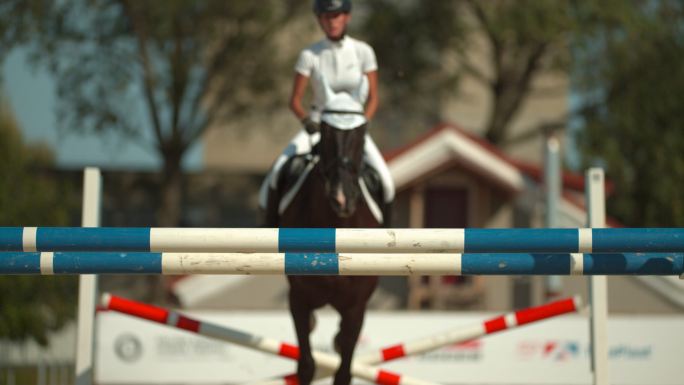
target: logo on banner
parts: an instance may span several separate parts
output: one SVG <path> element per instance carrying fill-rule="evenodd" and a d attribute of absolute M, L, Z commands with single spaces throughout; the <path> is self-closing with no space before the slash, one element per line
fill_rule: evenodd
<path fill-rule="evenodd" d="M 416 358 L 422 361 L 437 362 L 471 362 L 480 361 L 483 355 L 482 351 L 483 347 L 483 341 L 478 340 L 465 341 L 467 342 L 453 344 L 431 352 L 426 353 Z"/>
<path fill-rule="evenodd" d="M 139 338 L 133 334 L 127 333 L 128 334 L 123 334 L 117 337 L 114 343 L 114 349 L 117 357 L 119 357 L 122 361 L 127 362 L 134 362 L 138 360 L 142 355 L 143 351 L 141 342 Z"/>
<path fill-rule="evenodd" d="M 562 341 L 554 340 L 547 340 L 545 341 L 524 341 L 518 344 L 518 356 L 524 360 L 539 359 L 560 362 L 564 362 L 587 356 L 591 347 L 587 344 L 583 344 L 575 340 Z M 609 358 L 612 360 L 647 360 L 651 359 L 652 351 L 652 345 L 647 345 L 639 346 L 623 344 L 609 346 Z"/>
<path fill-rule="evenodd" d="M 579 341 L 566 341 L 548 340 L 546 341 L 527 341 L 521 342 L 518 346 L 518 355 L 524 359 L 541 359 L 562 362 L 574 359 L 580 356 L 581 347 Z"/>
<path fill-rule="evenodd" d="M 579 342 L 575 341 L 564 341 L 566 342 L 549 341 L 544 344 L 542 356 L 546 359 L 549 359 L 555 361 L 567 361 L 575 358 L 579 356 L 580 352 Z"/>

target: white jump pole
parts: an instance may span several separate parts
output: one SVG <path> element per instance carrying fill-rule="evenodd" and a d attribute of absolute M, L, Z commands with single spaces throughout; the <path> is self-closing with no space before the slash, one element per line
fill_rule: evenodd
<path fill-rule="evenodd" d="M 554 253 L 493 253 L 386 254 L 338 253 L 171 253 L 83 252 L 0 252 L 0 274 L 56 275 L 71 274 L 159 274 L 168 275 L 191 274 L 282 275 L 536 275 L 681 275 L 684 271 L 684 253 L 606 253 L 602 254 Z"/>
<path fill-rule="evenodd" d="M 202 335 L 207 337 L 225 341 L 264 352 L 295 360 L 299 358 L 299 350 L 297 346 L 280 342 L 276 340 L 254 335 L 230 328 L 207 322 L 200 321 L 163 308 L 134 301 L 108 294 L 103 294 L 101 302 L 104 308 L 168 326 Z M 436 384 L 354 362 L 352 366 L 352 375 L 381 385 L 436 385 Z M 312 351 L 317 366 L 333 371 L 339 366 L 340 360 L 337 356 L 318 351 Z"/>
<path fill-rule="evenodd" d="M 452 229 L 420 229 L 280 228 L 131 228 L 110 227 L 106 228 L 35 227 L 0 227 L 0 252 L 115 252 L 238 253 L 467 253 L 623 253 L 684 252 L 684 228 L 554 228 L 516 228 L 502 229 L 480 228 Z"/>
<path fill-rule="evenodd" d="M 76 355 L 75 370 L 75 385 L 91 385 L 93 381 L 93 361 L 94 321 L 97 290 L 97 275 L 80 275 L 79 280 L 78 314 L 77 325 Z M 89 167 L 84 170 L 82 212 L 82 227 L 100 227 L 101 192 L 102 188 L 101 174 L 98 168 Z"/>

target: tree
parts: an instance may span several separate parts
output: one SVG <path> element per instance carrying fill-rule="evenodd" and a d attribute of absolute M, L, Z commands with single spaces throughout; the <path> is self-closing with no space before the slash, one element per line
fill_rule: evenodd
<path fill-rule="evenodd" d="M 73 192 L 67 186 L 40 175 L 40 171 L 52 165 L 51 152 L 43 146 L 28 146 L 23 143 L 18 127 L 6 103 L 0 97 L 0 226 L 63 226 L 68 224 L 68 213 L 77 206 Z M 18 341 L 33 339 L 44 346 L 47 342 L 46 333 L 61 328 L 67 320 L 72 319 L 74 315 L 77 282 L 74 277 L 0 276 L 0 338 Z"/>
<path fill-rule="evenodd" d="M 390 0 L 379 0 L 363 3 L 367 8 L 366 16 L 361 25 L 361 32 L 375 50 L 378 59 L 382 104 L 394 108 L 380 108 L 378 117 L 387 126 L 399 128 L 399 132 L 406 131 L 412 126 L 421 126 L 428 122 L 440 121 L 440 103 L 445 97 L 456 92 L 460 73 L 453 68 L 445 68 L 443 61 L 455 44 L 463 40 L 466 33 L 466 27 L 462 18 L 450 16 L 458 15 L 459 1 L 435 1 L 429 0 L 405 2 L 398 2 Z M 401 144 L 402 140 L 397 140 L 393 145 Z"/>
<path fill-rule="evenodd" d="M 615 194 L 609 201 L 609 211 L 628 226 L 641 227 L 673 226 L 680 227 L 684 225 L 684 145 L 684 111 L 681 107 L 681 95 L 684 88 L 684 21 L 684 7 L 680 1 L 661 0 L 657 1 L 630 1 L 618 12 L 582 14 L 583 21 L 592 22 L 597 18 L 603 20 L 577 38 L 577 87 L 583 99 L 583 106 L 580 111 L 583 124 L 580 138 L 586 166 L 598 162 L 606 167 L 608 176 L 615 184 Z"/>
<path fill-rule="evenodd" d="M 18 45 L 23 44 L 33 35 L 37 33 L 40 25 L 37 21 L 42 19 L 45 11 L 51 8 L 49 1 L 43 0 L 5 0 L 0 5 L 0 64 L 3 60 L 5 55 L 13 48 Z"/>
<path fill-rule="evenodd" d="M 493 143 L 499 143 L 507 139 L 507 130 L 525 100 L 530 93 L 533 80 L 542 71 L 564 68 L 569 53 L 567 39 L 574 26 L 569 1 L 553 2 L 533 0 L 518 1 L 502 0 L 491 2 L 479 2 L 475 0 L 469 0 L 465 3 L 477 21 L 477 29 L 483 31 L 490 47 L 490 67 L 494 69 L 491 76 L 469 64 L 466 50 L 462 50 L 464 69 L 489 88 L 492 101 L 489 116 L 486 123 L 485 136 Z"/>
<path fill-rule="evenodd" d="M 235 117 L 258 103 L 266 109 L 272 101 L 273 83 L 280 73 L 279 50 L 272 39 L 294 13 L 305 4 L 299 1 L 225 1 L 219 0 L 205 1 L 175 0 L 160 2 L 93 0 L 77 0 L 66 2 L 51 2 L 48 11 L 41 13 L 35 23 L 41 33 L 36 59 L 48 65 L 57 80 L 59 126 L 82 132 L 103 132 L 117 130 L 157 153 L 162 161 L 162 182 L 158 218 L 159 226 L 176 226 L 180 224 L 183 183 L 181 166 L 184 154 L 214 123 Z"/>
<path fill-rule="evenodd" d="M 390 85 L 389 90 L 392 106 L 403 100 L 406 106 L 402 111 L 437 111 L 441 98 L 449 94 L 456 94 L 459 80 L 466 76 L 472 77 L 488 90 L 491 101 L 487 121 L 483 129 L 487 138 L 494 143 L 501 143 L 508 139 L 508 129 L 531 91 L 534 78 L 544 71 L 566 69 L 568 54 L 568 38 L 574 25 L 569 1 L 552 2 L 529 0 L 497 0 L 484 2 L 473 0 L 448 1 L 428 0 L 405 2 L 382 0 L 368 3 L 372 13 L 365 24 L 366 32 L 377 51 L 383 68 L 381 72 L 382 83 Z M 480 65 L 477 55 L 485 55 L 484 67 Z"/>

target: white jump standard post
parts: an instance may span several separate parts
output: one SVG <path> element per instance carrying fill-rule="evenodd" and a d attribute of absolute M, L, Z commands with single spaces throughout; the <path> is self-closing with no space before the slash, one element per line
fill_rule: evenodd
<path fill-rule="evenodd" d="M 590 314 L 591 365 L 594 385 L 610 385 L 609 373 L 607 324 L 608 320 L 608 293 L 606 276 L 591 276 L 589 280 Z M 592 228 L 605 228 L 605 205 L 604 174 L 601 168 L 591 168 L 586 173 L 586 194 L 588 201 L 588 226 Z"/>
<path fill-rule="evenodd" d="M 91 385 L 93 380 L 93 363 L 94 321 L 97 290 L 97 277 L 93 275 L 80 275 L 79 280 L 79 287 L 78 308 L 75 375 L 75 385 Z M 82 227 L 98 227 L 100 223 L 100 216 L 102 183 L 100 170 L 96 168 L 85 168 L 84 173 Z"/>

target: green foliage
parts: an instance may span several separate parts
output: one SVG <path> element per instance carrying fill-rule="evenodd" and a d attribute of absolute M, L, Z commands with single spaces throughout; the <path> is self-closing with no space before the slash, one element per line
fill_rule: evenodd
<path fill-rule="evenodd" d="M 47 345 L 47 332 L 58 330 L 69 320 L 73 320 L 77 295 L 77 281 L 75 277 L 3 276 L 0 279 L 0 339 L 8 339 L 14 341 L 34 340 L 42 345 Z"/>
<path fill-rule="evenodd" d="M 606 165 L 608 177 L 615 182 L 615 195 L 609 201 L 609 211 L 629 226 L 647 227 L 664 226 L 684 227 L 684 110 L 681 105 L 684 86 L 684 8 L 681 2 L 663 0 L 654 2 L 631 1 L 618 12 L 607 15 L 607 19 L 578 40 L 578 70 L 579 88 L 587 102 L 581 111 L 585 126 L 581 137 L 582 149 L 587 164 L 598 161 Z"/>
<path fill-rule="evenodd" d="M 5 103 L 0 98 L 0 226 L 29 226 L 68 225 L 68 210 L 74 208 L 73 194 L 68 187 L 40 174 L 51 162 L 51 155 L 48 149 L 41 147 L 28 147 L 23 142 L 17 125 Z M 46 333 L 60 328 L 68 320 L 74 317 L 76 290 L 76 278 L 70 277 L 0 276 L 0 339 L 20 341 L 31 338 L 42 344 L 47 344 Z"/>
<path fill-rule="evenodd" d="M 53 160 L 50 150 L 43 146 L 26 146 L 23 142 L 18 128 L 6 105 L 0 105 L 0 225 L 5 226 L 29 226 L 67 224 L 69 208 L 73 208 L 73 202 L 68 199 L 71 195 L 66 185 L 56 183 L 49 177 L 44 175 L 44 169 L 50 166 Z"/>
<path fill-rule="evenodd" d="M 462 44 L 466 28 L 458 14 L 459 2 L 430 0 L 410 2 L 398 2 L 390 0 L 367 1 L 368 15 L 362 26 L 362 35 L 375 49 L 379 64 L 380 84 L 382 88 L 382 104 L 394 108 L 381 108 L 379 112 L 386 125 L 393 127 L 400 131 L 408 130 L 410 126 L 424 126 L 426 121 L 439 121 L 439 105 L 445 94 L 452 94 L 456 90 L 459 74 L 455 68 L 445 65 L 445 56 L 454 51 L 457 45 Z"/>
<path fill-rule="evenodd" d="M 0 4 L 0 63 L 2 62 L 6 53 L 15 45 L 25 43 L 33 35 L 40 30 L 41 25 L 38 21 L 43 19 L 45 12 L 51 9 L 51 0 L 3 0 Z"/>

